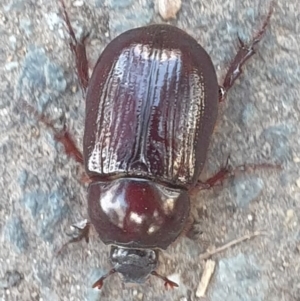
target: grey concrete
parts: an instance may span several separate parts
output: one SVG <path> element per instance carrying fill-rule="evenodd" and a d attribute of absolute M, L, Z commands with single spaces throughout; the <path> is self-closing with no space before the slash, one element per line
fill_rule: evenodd
<path fill-rule="evenodd" d="M 0 189 L 1 193 L 0 212 L 1 247 L 0 252 L 0 300 L 52 300 L 196 300 L 195 293 L 204 267 L 198 256 L 209 246 L 217 246 L 256 230 L 264 230 L 267 235 L 247 241 L 213 257 L 217 262 L 216 270 L 208 289 L 207 300 L 214 301 L 300 301 L 300 126 L 300 69 L 299 65 L 300 1 L 278 0 L 270 27 L 258 50 L 258 54 L 247 64 L 242 77 L 230 92 L 226 102 L 220 105 L 219 120 L 213 136 L 203 179 L 217 171 L 230 155 L 233 167 L 245 163 L 261 163 L 282 164 L 282 171 L 264 169 L 239 174 L 211 190 L 200 192 L 193 200 L 194 232 L 202 233 L 191 239 L 183 237 L 161 255 L 159 272 L 179 282 L 180 288 L 166 292 L 161 281 L 152 278 L 144 285 L 123 286 L 118 275 L 111 276 L 100 292 L 90 288 L 93 281 L 109 270 L 108 247 L 103 245 L 94 232 L 88 247 L 84 242 L 71 246 L 59 257 L 54 254 L 68 238 L 70 224 L 87 217 L 86 188 L 79 182 L 83 169 L 64 154 L 62 146 L 54 140 L 53 133 L 17 106 L 18 99 L 22 98 L 55 121 L 56 128 L 61 128 L 64 120 L 81 147 L 84 118 L 84 101 L 78 87 L 72 59 L 57 0 L 2 0 L 0 6 L 0 94 Z M 221 81 L 238 45 L 237 36 L 247 41 L 259 27 L 267 11 L 267 1 L 245 1 L 185 0 L 176 20 L 169 22 L 187 31 L 201 43 L 211 56 Z M 151 0 L 130 1 L 96 0 L 76 1 L 67 4 L 77 35 L 89 32 L 88 50 L 91 69 L 104 46 L 119 33 L 132 27 L 162 22 Z"/>

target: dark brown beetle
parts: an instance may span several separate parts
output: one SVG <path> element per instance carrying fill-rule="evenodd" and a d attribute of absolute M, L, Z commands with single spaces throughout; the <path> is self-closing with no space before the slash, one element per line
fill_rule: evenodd
<path fill-rule="evenodd" d="M 86 172 L 90 180 L 88 191 L 88 209 L 91 222 L 103 242 L 112 246 L 110 257 L 114 267 L 108 274 L 100 278 L 93 286 L 101 288 L 106 277 L 116 272 L 122 274 L 125 282 L 143 283 L 150 274 L 163 278 L 165 285 L 176 286 L 178 285 L 155 272 L 158 260 L 158 249 L 165 249 L 178 238 L 186 225 L 190 210 L 189 194 L 196 186 L 205 161 L 211 135 L 216 122 L 219 101 L 223 100 L 225 95 L 241 73 L 241 67 L 254 53 L 254 47 L 262 38 L 272 13 L 272 3 L 268 15 L 262 27 L 249 45 L 241 45 L 225 77 L 222 87 L 218 85 L 215 69 L 208 54 L 193 38 L 178 28 L 167 25 L 152 25 L 127 31 L 111 41 L 101 55 L 89 80 L 84 40 L 78 42 L 71 26 L 63 1 L 61 0 L 65 21 L 73 41 L 72 48 L 76 56 L 77 69 L 82 88 L 87 91 L 86 98 L 86 116 L 84 137 L 83 156 L 76 147 L 68 132 L 56 133 L 56 139 L 63 143 L 67 152 L 85 165 Z M 224 169 L 206 182 L 210 187 L 224 176 Z M 88 230 L 88 224 L 79 239 L 86 237 Z M 52 128 L 52 124 L 42 117 L 42 121 Z"/>
<path fill-rule="evenodd" d="M 93 179 L 88 190 L 88 200 L 89 216 L 101 239 L 104 243 L 112 245 L 111 258 L 115 270 L 123 274 L 125 282 L 142 282 L 157 266 L 157 249 L 166 249 L 182 232 L 189 216 L 190 204 L 188 192 L 197 182 L 204 163 L 211 134 L 216 121 L 218 105 L 218 84 L 214 68 L 208 55 L 194 39 L 178 28 L 166 25 L 153 25 L 127 31 L 112 41 L 102 53 L 96 65 L 89 83 L 86 101 L 86 118 L 84 138 L 84 161 L 87 174 Z"/>

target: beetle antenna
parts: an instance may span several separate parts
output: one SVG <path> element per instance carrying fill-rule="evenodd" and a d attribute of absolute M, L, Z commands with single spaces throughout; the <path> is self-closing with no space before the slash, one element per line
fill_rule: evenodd
<path fill-rule="evenodd" d="M 170 280 L 166 277 L 159 274 L 155 271 L 152 271 L 151 274 L 163 280 L 164 281 L 166 282 L 164 284 L 165 288 L 169 288 L 169 287 L 171 288 L 178 287 L 180 286 L 176 283 Z"/>
<path fill-rule="evenodd" d="M 92 288 L 96 288 L 101 289 L 103 285 L 104 280 L 116 272 L 116 271 L 114 268 L 110 270 L 107 274 L 103 276 L 99 279 L 93 284 Z"/>

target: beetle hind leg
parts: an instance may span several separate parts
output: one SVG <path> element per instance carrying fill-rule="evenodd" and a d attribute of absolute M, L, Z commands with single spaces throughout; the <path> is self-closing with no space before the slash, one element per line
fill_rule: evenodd
<path fill-rule="evenodd" d="M 68 15 L 64 1 L 65 0 L 58 0 L 61 4 L 62 9 L 62 13 L 65 24 L 70 37 L 71 38 L 70 47 L 75 56 L 75 61 L 77 73 L 80 84 L 81 87 L 84 93 L 85 93 L 89 82 L 88 63 L 85 44 L 87 37 L 88 39 L 89 34 L 84 35 L 79 41 L 76 37 Z"/>
<path fill-rule="evenodd" d="M 43 113 L 39 113 L 36 109 L 25 101 L 21 100 L 19 104 L 19 105 L 23 111 L 24 108 L 28 113 L 33 114 L 36 120 L 41 122 L 48 128 L 54 132 L 54 139 L 59 142 L 62 143 L 65 149 L 65 153 L 70 156 L 74 158 L 77 163 L 83 164 L 83 155 L 76 145 L 76 144 L 71 134 L 67 129 L 66 125 L 64 125 L 64 128 L 60 131 L 56 129 L 52 121 L 47 118 Z"/>
<path fill-rule="evenodd" d="M 237 79 L 239 78 L 242 73 L 242 67 L 255 53 L 255 47 L 261 40 L 265 33 L 270 21 L 273 11 L 274 4 L 274 0 L 272 0 L 270 4 L 269 11 L 262 26 L 255 36 L 254 36 L 249 44 L 245 44 L 239 37 L 239 49 L 231 63 L 227 72 L 224 80 L 222 86 L 219 87 L 219 100 L 220 102 L 224 101 L 227 93 L 234 84 Z"/>

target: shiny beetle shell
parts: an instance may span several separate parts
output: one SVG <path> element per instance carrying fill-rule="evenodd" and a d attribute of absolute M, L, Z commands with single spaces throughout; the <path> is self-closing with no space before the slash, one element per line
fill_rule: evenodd
<path fill-rule="evenodd" d="M 114 270 L 123 274 L 125 282 L 143 282 L 154 269 L 157 263 L 156 249 L 166 249 L 182 232 L 189 216 L 190 206 L 188 192 L 196 183 L 203 168 L 210 139 L 217 117 L 218 101 L 218 85 L 215 71 L 210 58 L 203 48 L 190 36 L 176 27 L 165 25 L 153 25 L 127 31 L 112 41 L 101 54 L 89 83 L 86 102 L 86 117 L 84 139 L 84 158 L 86 170 L 92 181 L 89 187 L 88 198 L 90 219 L 104 243 L 113 245 L 111 260 L 114 265 Z"/>
<path fill-rule="evenodd" d="M 86 117 L 84 141 L 84 155 L 86 169 L 89 175 L 105 179 L 112 177 L 141 177 L 161 182 L 173 186 L 188 188 L 197 181 L 204 164 L 211 134 L 215 124 L 218 110 L 218 85 L 215 71 L 210 58 L 204 49 L 190 36 L 180 29 L 165 25 L 153 25 L 127 31 L 112 41 L 102 53 L 97 63 L 89 84 L 86 105 Z"/>

